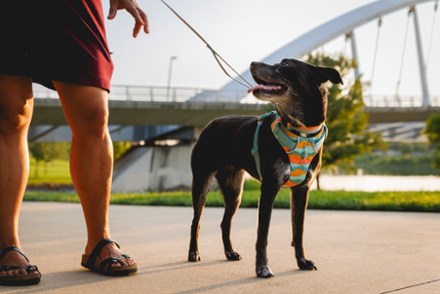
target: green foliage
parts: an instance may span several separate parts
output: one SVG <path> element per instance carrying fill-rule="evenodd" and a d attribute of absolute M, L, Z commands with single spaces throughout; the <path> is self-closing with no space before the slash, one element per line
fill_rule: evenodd
<path fill-rule="evenodd" d="M 47 164 L 48 166 L 47 171 L 43 173 L 38 174 L 36 170 L 38 167 L 35 159 L 32 158 L 30 164 L 30 172 L 28 182 L 31 186 L 38 185 L 46 184 L 61 185 L 71 185 L 72 182 L 69 170 L 69 161 L 65 160 L 56 159 Z"/>
<path fill-rule="evenodd" d="M 431 152 L 430 144 L 428 143 L 416 143 L 410 142 L 412 143 L 398 142 L 389 142 L 388 145 L 388 150 L 393 150 L 398 152 L 401 154 L 422 153 L 427 154 Z"/>
<path fill-rule="evenodd" d="M 440 212 L 440 192 L 358 192 L 336 191 L 319 191 L 313 190 L 310 194 L 310 198 L 308 208 L 313 209 L 342 210 L 370 210 L 393 211 L 411 211 Z M 122 194 L 112 194 L 111 199 L 111 204 L 140 205 L 183 206 L 191 207 L 192 203 L 190 192 L 167 192 L 165 193 L 144 193 Z M 79 202 L 78 198 L 74 192 L 68 192 L 26 191 L 25 198 L 26 201 L 48 201 L 71 202 Z M 246 190 L 243 195 L 241 207 L 247 207 L 254 208 L 258 206 L 259 190 Z M 284 189 L 276 196 L 274 207 L 286 209 L 290 207 L 290 193 L 289 189 Z M 224 203 L 222 195 L 216 191 L 208 193 L 206 206 L 217 207 L 223 207 Z"/>
<path fill-rule="evenodd" d="M 413 211 L 436 212 L 440 212 L 440 192 L 414 192 L 410 191 L 406 192 L 357 192 L 335 191 L 313 191 L 309 203 L 309 208 L 314 209 L 327 209 L 350 210 L 368 210 L 391 211 Z"/>
<path fill-rule="evenodd" d="M 433 166 L 439 169 L 440 169 L 440 148 L 438 148 L 434 151 L 433 158 Z"/>
<path fill-rule="evenodd" d="M 429 140 L 434 147 L 435 148 L 433 162 L 434 160 L 434 166 L 439 169 L 440 169 L 440 114 L 438 113 L 430 116 L 426 122 L 425 134 L 427 135 Z"/>
<path fill-rule="evenodd" d="M 440 175 L 440 171 L 435 169 L 433 166 L 433 158 L 432 153 L 418 154 L 405 153 L 402 155 L 388 155 L 380 153 L 372 153 L 374 154 L 363 155 L 356 158 L 355 162 L 357 168 L 362 168 L 365 174 L 378 175 Z"/>
<path fill-rule="evenodd" d="M 326 123 L 329 129 L 329 133 L 325 143 L 323 158 L 323 168 L 335 170 L 338 168 L 345 170 L 350 170 L 354 169 L 354 160 L 356 155 L 370 152 L 375 148 L 381 148 L 384 144 L 379 133 L 373 133 L 366 131 L 368 124 L 368 116 L 364 109 L 364 104 L 362 94 L 362 84 L 360 80 L 356 80 L 350 84 L 347 77 L 350 72 L 356 67 L 355 63 L 341 55 L 337 59 L 319 53 L 308 56 L 308 62 L 316 65 L 333 67 L 338 70 L 345 85 L 331 85 L 328 91 L 328 102 L 327 119 Z"/>
<path fill-rule="evenodd" d="M 33 142 L 29 144 L 29 150 L 31 155 L 36 161 L 36 165 L 35 172 L 34 176 L 38 178 L 39 176 L 39 163 L 44 161 L 45 165 L 45 173 L 47 173 L 47 164 L 51 162 L 56 159 L 67 159 L 69 152 L 70 144 L 66 142 Z"/>
<path fill-rule="evenodd" d="M 251 180 L 246 180 L 244 183 L 244 187 L 242 188 L 246 191 L 256 190 L 259 191 L 261 186 L 260 182 L 254 179 L 249 179 Z"/>
<path fill-rule="evenodd" d="M 25 201 L 35 201 L 58 202 L 79 203 L 79 198 L 76 194 L 75 192 L 47 191 L 37 191 L 27 190 L 24 197 Z"/>
<path fill-rule="evenodd" d="M 428 137 L 429 141 L 436 147 L 440 147 L 440 113 L 436 113 L 438 114 L 433 114 L 427 119 L 426 123 L 426 127 L 424 132 Z"/>
<path fill-rule="evenodd" d="M 122 141 L 115 141 L 117 142 L 113 142 L 113 149 L 114 159 L 115 161 L 121 157 L 127 150 L 131 148 L 131 146 L 132 146 L 130 142 Z"/>
<path fill-rule="evenodd" d="M 68 157 L 70 144 L 66 142 L 33 142 L 29 144 L 29 150 L 32 156 L 38 161 L 42 161 L 49 162 L 55 159 L 67 159 Z"/>
<path fill-rule="evenodd" d="M 69 170 L 69 162 L 68 162 L 70 150 L 70 143 L 66 142 L 33 142 L 29 144 L 29 150 L 31 155 L 30 174 L 29 183 L 32 184 L 50 183 L 63 184 L 71 184 L 71 180 Z M 113 142 L 114 159 L 116 160 L 122 156 L 131 146 L 130 142 L 122 142 Z M 44 162 L 44 174 L 40 173 L 40 164 Z"/>

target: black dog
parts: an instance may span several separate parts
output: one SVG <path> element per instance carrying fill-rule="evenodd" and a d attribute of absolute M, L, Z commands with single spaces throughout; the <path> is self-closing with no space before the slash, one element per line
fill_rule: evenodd
<path fill-rule="evenodd" d="M 321 147 L 308 155 L 309 161 L 303 174 L 296 178 L 298 170 L 292 172 L 290 158 L 273 134 L 273 126 L 287 130 L 302 140 L 307 137 L 312 138 L 318 134 L 325 139 L 326 129 L 324 122 L 326 117 L 327 103 L 326 91 L 321 85 L 326 82 L 343 83 L 339 74 L 334 68 L 314 66 L 294 59 L 284 59 L 281 63 L 272 65 L 254 62 L 250 66 L 254 80 L 260 85 L 250 90 L 258 99 L 272 102 L 278 112 L 268 114 L 263 118 L 248 116 L 229 116 L 216 119 L 210 122 L 202 132 L 192 152 L 191 165 L 193 176 L 192 194 L 194 213 L 191 229 L 191 237 L 188 261 L 200 261 L 197 242 L 201 216 L 212 178 L 214 174 L 225 199 L 225 211 L 221 226 L 225 255 L 228 260 L 240 260 L 241 256 L 233 250 L 230 238 L 231 220 L 241 202 L 244 170 L 254 177 L 261 180 L 261 192 L 259 204 L 258 235 L 256 246 L 256 276 L 267 278 L 273 276 L 268 264 L 266 251 L 269 226 L 274 199 L 282 186 L 287 184 L 291 190 L 291 207 L 293 238 L 292 244 L 295 248 L 297 263 L 301 270 L 316 270 L 313 262 L 306 259 L 303 247 L 303 236 L 304 218 L 310 185 L 320 170 L 322 151 Z M 274 121 L 279 121 L 281 125 Z"/>

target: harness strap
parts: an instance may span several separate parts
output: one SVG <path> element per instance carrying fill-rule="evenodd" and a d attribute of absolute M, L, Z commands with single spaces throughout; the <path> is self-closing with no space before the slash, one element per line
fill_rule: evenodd
<path fill-rule="evenodd" d="M 258 120 L 256 129 L 254 134 L 253 147 L 251 150 L 251 153 L 254 157 L 255 162 L 258 175 L 260 180 L 262 179 L 261 168 L 261 164 L 258 145 L 259 132 L 264 119 L 270 116 L 275 113 L 275 111 L 271 111 L 260 116 Z"/>
<path fill-rule="evenodd" d="M 326 137 L 327 137 L 328 129 L 325 123 L 324 123 L 319 131 L 309 138 L 307 135 L 297 135 L 296 133 L 289 130 L 283 126 L 280 120 L 275 120 L 272 124 L 272 130 L 274 135 L 280 143 L 281 145 L 286 147 L 290 151 L 296 148 L 299 141 L 306 141 L 310 142 L 313 147 L 317 150 L 321 147 Z"/>
<path fill-rule="evenodd" d="M 260 120 L 258 120 L 257 126 L 254 134 L 253 147 L 251 150 L 251 154 L 254 156 L 254 160 L 256 165 L 256 169 L 260 180 L 262 179 L 261 172 L 261 165 L 258 147 L 258 143 L 259 131 L 261 127 L 262 123 L 262 121 Z"/>

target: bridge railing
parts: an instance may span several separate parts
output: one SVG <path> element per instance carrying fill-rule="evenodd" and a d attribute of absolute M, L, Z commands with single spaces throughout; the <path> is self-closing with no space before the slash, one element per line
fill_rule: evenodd
<path fill-rule="evenodd" d="M 243 92 L 233 91 L 225 92 L 221 92 L 214 90 L 200 88 L 182 87 L 141 86 L 112 85 L 110 96 L 110 100 L 159 102 L 180 103 L 187 102 L 191 97 L 191 102 L 205 101 L 214 102 L 222 102 L 233 103 L 240 100 L 245 103 L 262 103 L 258 100 L 249 96 L 243 98 Z M 393 108 L 404 107 L 422 107 L 422 100 L 420 96 L 401 95 L 397 96 L 393 95 L 374 95 L 372 96 L 364 96 L 364 101 L 367 107 L 389 107 Z M 34 95 L 38 98 L 58 98 L 57 93 L 41 86 L 34 85 Z M 431 106 L 440 107 L 440 95 L 430 97 Z"/>
<path fill-rule="evenodd" d="M 243 97 L 243 92 L 235 91 L 226 91 L 220 92 L 216 90 L 203 88 L 185 87 L 178 87 L 152 86 L 120 85 L 112 85 L 109 100 L 132 101 L 161 102 L 180 103 L 186 102 L 191 98 L 192 102 L 208 101 L 211 102 L 222 102 L 233 103 L 242 99 Z M 34 92 L 34 96 L 38 98 L 58 98 L 58 94 L 54 91 L 37 84 L 34 84 L 33 90 Z"/>
<path fill-rule="evenodd" d="M 181 103 L 188 102 L 191 98 L 191 102 L 209 101 L 210 102 L 223 102 L 234 103 L 242 99 L 242 92 L 236 91 L 220 92 L 216 90 L 203 88 L 181 87 L 169 87 L 171 88 L 160 86 L 136 86 L 116 85 L 112 85 L 110 96 L 111 100 L 139 101 Z"/>
<path fill-rule="evenodd" d="M 402 95 L 397 96 L 395 95 L 375 95 L 371 96 L 364 96 L 364 102 L 366 106 L 371 107 L 389 107 L 393 108 L 404 107 L 422 107 L 422 99 L 420 96 L 414 95 L 413 96 L 409 95 L 404 96 Z M 440 96 L 431 96 L 430 98 L 431 106 L 440 107 Z"/>
<path fill-rule="evenodd" d="M 205 91 L 206 89 L 199 88 L 181 87 L 178 88 L 174 87 L 164 87 L 156 86 L 152 87 L 144 86 L 134 86 L 112 85 L 111 89 L 110 98 L 112 100 L 138 101 L 159 102 L 185 102 L 190 98 L 199 94 Z"/>

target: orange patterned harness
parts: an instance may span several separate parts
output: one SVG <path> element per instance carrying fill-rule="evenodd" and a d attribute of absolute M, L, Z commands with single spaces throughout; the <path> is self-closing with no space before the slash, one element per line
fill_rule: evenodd
<path fill-rule="evenodd" d="M 271 127 L 273 134 L 288 156 L 290 163 L 290 175 L 288 180 L 284 183 L 284 187 L 293 187 L 302 183 L 305 179 L 311 162 L 322 146 L 324 141 L 327 136 L 328 130 L 324 123 L 318 133 L 310 134 L 305 133 L 297 134 L 292 126 L 284 126 L 282 122 L 281 118 L 277 112 L 273 111 L 260 116 L 254 138 L 254 145 L 251 151 L 254 157 L 260 179 L 262 178 L 260 165 L 260 161 L 258 149 L 258 140 L 259 130 L 263 120 L 271 115 L 275 115 L 275 120 L 272 122 Z"/>

